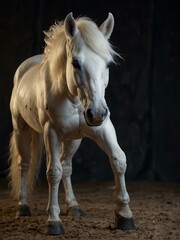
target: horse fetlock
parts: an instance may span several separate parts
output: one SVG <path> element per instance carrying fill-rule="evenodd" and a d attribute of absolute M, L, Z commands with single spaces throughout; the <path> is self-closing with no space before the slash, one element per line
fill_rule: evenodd
<path fill-rule="evenodd" d="M 119 206 L 121 205 L 117 205 L 117 208 L 115 210 L 115 214 L 121 216 L 125 218 L 132 218 L 133 214 L 132 216 L 132 212 L 128 204 L 122 204 L 124 205 Z"/>
<path fill-rule="evenodd" d="M 120 193 L 117 195 L 116 204 L 120 206 L 124 205 L 124 206 L 128 205 L 129 201 L 130 201 L 129 196 L 129 195 L 126 191 L 125 193 L 121 194 L 123 193 Z"/>
<path fill-rule="evenodd" d="M 78 218 L 83 216 L 84 214 L 80 207 L 78 206 L 71 206 L 73 207 L 69 207 L 67 211 L 67 215 L 74 217 L 77 217 Z"/>
<path fill-rule="evenodd" d="M 24 189 L 20 188 L 22 189 L 19 191 L 19 205 L 28 205 L 28 195 L 26 189 Z"/>
<path fill-rule="evenodd" d="M 76 197 L 69 196 L 67 195 L 66 199 L 66 203 L 68 207 L 69 208 L 74 207 L 78 207 L 78 203 L 75 198 Z"/>
<path fill-rule="evenodd" d="M 59 206 L 54 206 L 50 207 L 47 207 L 47 210 L 46 211 L 49 216 L 47 222 L 51 222 L 60 221 L 59 214 L 60 216 L 60 210 Z"/>

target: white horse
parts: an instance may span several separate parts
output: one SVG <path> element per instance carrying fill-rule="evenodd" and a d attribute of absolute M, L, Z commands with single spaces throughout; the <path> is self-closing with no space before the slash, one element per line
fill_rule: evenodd
<path fill-rule="evenodd" d="M 47 33 L 45 39 L 46 45 L 44 54 L 31 57 L 22 63 L 15 73 L 13 90 L 10 105 L 12 115 L 13 131 L 10 144 L 10 155 L 11 161 L 10 174 L 13 194 L 19 199 L 19 205 L 18 216 L 25 216 L 30 215 L 28 200 L 28 191 L 32 186 L 40 165 L 42 145 L 44 140 L 47 162 L 47 169 L 46 173 L 49 187 L 49 197 L 47 209 L 48 216 L 47 225 L 47 233 L 55 235 L 64 233 L 62 222 L 60 218 L 60 208 L 58 204 L 58 192 L 60 180 L 63 180 L 68 210 L 69 214 L 80 216 L 82 213 L 74 195 L 71 183 L 72 163 L 72 158 L 79 146 L 83 137 L 87 137 L 95 141 L 104 151 L 109 157 L 115 180 L 116 191 L 115 210 L 115 227 L 122 229 L 131 229 L 135 227 L 133 220 L 132 213 L 129 207 L 129 196 L 127 192 L 125 182 L 126 158 L 124 153 L 119 146 L 117 140 L 115 131 L 110 119 L 110 114 L 104 97 L 109 77 L 109 63 L 114 62 L 114 58 L 117 54 L 112 48 L 108 40 L 113 30 L 114 24 L 113 14 L 109 13 L 108 17 L 99 28 L 95 23 L 86 18 L 73 19 L 72 13 L 67 15 L 64 21 L 53 25 Z"/>

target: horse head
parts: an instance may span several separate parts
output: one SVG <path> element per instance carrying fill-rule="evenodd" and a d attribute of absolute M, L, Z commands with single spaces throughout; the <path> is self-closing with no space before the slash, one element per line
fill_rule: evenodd
<path fill-rule="evenodd" d="M 113 57 L 116 53 L 111 47 L 108 40 L 113 30 L 114 24 L 114 20 L 113 15 L 109 13 L 108 17 L 98 29 L 97 25 L 95 23 L 86 18 L 82 18 L 75 20 L 70 12 L 65 19 L 64 24 L 64 28 L 67 40 L 66 49 L 67 56 L 66 75 L 67 81 L 67 85 L 71 94 L 75 96 L 78 96 L 84 108 L 84 115 L 86 122 L 89 126 L 96 126 L 101 125 L 106 118 L 109 112 L 105 99 L 105 90 L 108 84 L 109 78 L 109 64 L 113 61 Z"/>

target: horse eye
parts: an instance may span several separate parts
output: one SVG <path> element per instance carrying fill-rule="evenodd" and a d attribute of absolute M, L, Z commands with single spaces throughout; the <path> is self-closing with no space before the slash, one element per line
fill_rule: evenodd
<path fill-rule="evenodd" d="M 80 63 L 77 59 L 73 59 L 72 62 L 73 67 L 76 69 L 80 70 L 81 68 L 81 64 Z"/>

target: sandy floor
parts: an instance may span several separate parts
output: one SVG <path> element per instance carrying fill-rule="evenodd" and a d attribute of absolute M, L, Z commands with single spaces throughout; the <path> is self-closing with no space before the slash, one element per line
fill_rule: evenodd
<path fill-rule="evenodd" d="M 32 197 L 31 202 L 31 207 L 32 217 L 26 217 L 18 219 L 14 218 L 17 208 L 17 201 L 11 200 L 7 186 L 0 179 L 0 240 L 32 240 L 61 239 L 77 239 L 88 240 L 101 239 L 105 240 L 122 239 L 127 240 L 142 239 L 165 240 L 180 240 L 180 184 L 154 183 L 131 183 L 127 184 L 129 193 L 131 197 L 131 208 L 132 208 L 136 225 L 136 230 L 132 230 L 124 232 L 120 230 L 114 230 L 113 226 L 114 220 L 112 196 L 111 187 L 114 183 L 108 182 L 75 183 L 74 187 L 76 195 L 81 207 L 85 214 L 85 216 L 79 219 L 74 219 L 64 214 L 66 211 L 66 206 L 63 202 L 63 192 L 60 191 L 60 201 L 62 212 L 62 219 L 66 233 L 62 236 L 48 236 L 44 233 L 47 216 L 45 211 L 47 202 L 47 186 L 39 187 Z"/>

